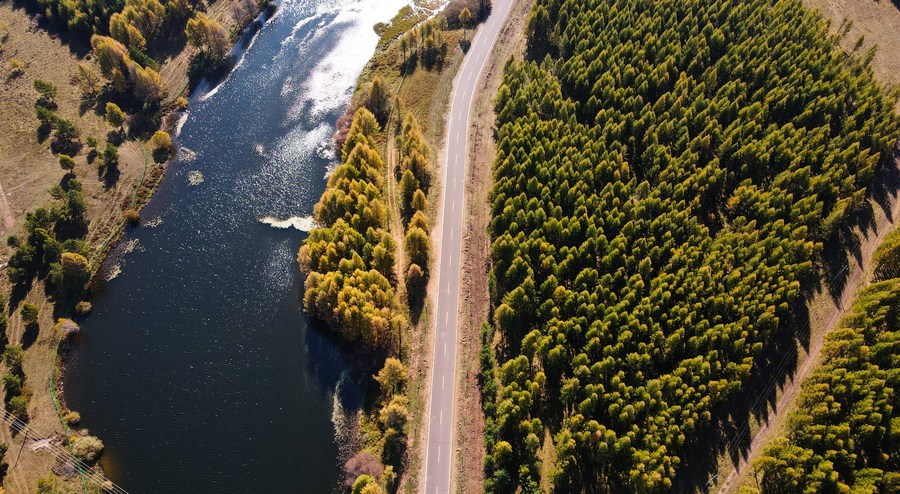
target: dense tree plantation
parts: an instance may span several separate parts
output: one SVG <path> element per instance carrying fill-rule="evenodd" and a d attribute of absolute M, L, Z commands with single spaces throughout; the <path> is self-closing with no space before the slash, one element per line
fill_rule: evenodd
<path fill-rule="evenodd" d="M 482 355 L 486 418 L 486 490 L 490 492 L 538 492 L 543 466 L 557 492 L 666 492 L 683 489 L 690 452 L 706 445 L 727 404 L 740 407 L 742 391 L 763 355 L 817 281 L 823 242 L 833 241 L 864 204 L 873 174 L 887 162 L 900 130 L 893 108 L 896 99 L 875 82 L 866 64 L 839 51 L 820 17 L 804 9 L 799 0 L 726 0 L 628 1 L 536 0 L 528 21 L 528 61 L 509 64 L 496 100 L 498 144 L 491 201 L 493 327 L 499 333 Z M 554 465 L 540 464 L 552 446 Z M 552 434 L 552 445 L 545 444 L 545 427 Z"/>
<path fill-rule="evenodd" d="M 823 493 L 828 492 L 887 493 L 900 491 L 900 441 L 900 423 L 893 412 L 900 406 L 900 396 L 897 392 L 900 381 L 900 278 L 893 278 L 870 286 L 862 292 L 840 329 L 826 336 L 822 364 L 803 385 L 796 408 L 790 415 L 787 436 L 773 440 L 755 466 L 761 492 L 775 494 Z"/>
<path fill-rule="evenodd" d="M 361 107 L 355 114 L 342 151 L 342 162 L 330 177 L 325 191 L 315 208 L 314 216 L 319 227 L 314 229 L 298 253 L 298 261 L 303 271 L 307 273 L 304 306 L 308 313 L 327 322 L 332 329 L 350 342 L 361 341 L 371 348 L 387 348 L 403 323 L 394 295 L 395 242 L 386 230 L 387 215 L 383 195 L 385 164 L 376 149 L 380 127 L 372 113 Z"/>

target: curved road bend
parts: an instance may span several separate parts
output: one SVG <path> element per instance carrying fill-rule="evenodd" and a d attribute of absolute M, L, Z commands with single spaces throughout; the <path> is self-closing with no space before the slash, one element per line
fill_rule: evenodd
<path fill-rule="evenodd" d="M 446 156 L 442 189 L 441 248 L 439 261 L 433 356 L 425 468 L 424 494 L 441 494 L 450 492 L 455 452 L 453 437 L 455 403 L 458 303 L 464 203 L 465 170 L 468 146 L 469 123 L 476 85 L 513 0 L 495 0 L 491 14 L 475 34 L 471 47 L 465 57 L 456 79 L 451 100 L 449 121 L 445 138 Z"/>

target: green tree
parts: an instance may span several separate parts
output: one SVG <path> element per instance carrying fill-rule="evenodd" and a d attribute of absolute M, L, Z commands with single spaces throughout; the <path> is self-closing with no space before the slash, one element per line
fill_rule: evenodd
<path fill-rule="evenodd" d="M 4 347 L 3 356 L 3 361 L 7 366 L 7 367 L 15 372 L 20 373 L 22 364 L 24 359 L 24 351 L 20 345 L 8 344 Z"/>
<path fill-rule="evenodd" d="M 126 120 L 127 115 L 119 106 L 111 102 L 107 102 L 105 106 L 105 120 L 113 127 L 118 128 L 122 128 Z"/>
<path fill-rule="evenodd" d="M 459 15 L 458 19 L 460 23 L 464 29 L 463 38 L 466 39 L 466 31 L 470 26 L 472 19 L 472 15 L 468 8 L 463 8 Z"/>
<path fill-rule="evenodd" d="M 375 76 L 372 81 L 369 87 L 369 91 L 366 99 L 365 106 L 375 117 L 378 122 L 383 126 L 387 121 L 389 117 L 391 109 L 391 91 L 386 81 L 381 76 Z"/>
<path fill-rule="evenodd" d="M 151 138 L 151 144 L 154 157 L 157 162 L 163 162 L 169 158 L 173 151 L 174 147 L 171 138 L 167 132 L 159 130 L 155 132 Z"/>
<path fill-rule="evenodd" d="M 23 321 L 27 326 L 36 322 L 39 314 L 39 308 L 35 305 L 30 303 L 26 303 L 22 305 L 20 310 L 20 314 Z"/>
<path fill-rule="evenodd" d="M 57 87 L 52 83 L 39 79 L 35 79 L 33 83 L 34 88 L 39 92 L 39 98 L 36 104 L 51 109 L 55 109 L 57 106 L 55 99 L 57 95 Z"/>
<path fill-rule="evenodd" d="M 382 368 L 375 377 L 380 386 L 382 395 L 385 399 L 389 399 L 393 395 L 398 392 L 400 387 L 406 382 L 408 370 L 404 364 L 398 358 L 390 357 L 386 359 Z"/>
<path fill-rule="evenodd" d="M 71 172 L 75 166 L 75 162 L 73 158 L 67 155 L 61 154 L 58 158 L 59 165 L 64 171 Z"/>

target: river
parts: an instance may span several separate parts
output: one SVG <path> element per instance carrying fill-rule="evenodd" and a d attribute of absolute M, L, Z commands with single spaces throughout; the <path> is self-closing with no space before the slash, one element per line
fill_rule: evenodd
<path fill-rule="evenodd" d="M 240 62 L 227 79 L 212 90 L 200 88 L 194 95 L 177 141 L 183 147 L 152 200 L 142 212 L 142 227 L 128 230 L 113 249 L 103 270 L 109 281 L 93 299 L 94 312 L 80 322 L 82 330 L 71 349 L 65 384 L 66 403 L 85 418 L 82 424 L 107 445 L 101 462 L 108 477 L 130 493 L 326 493 L 336 491 L 348 450 L 345 422 L 352 421 L 362 398 L 349 374 L 347 356 L 302 312 L 302 279 L 294 259 L 305 234 L 292 227 L 304 225 L 324 188 L 328 166 L 334 159 L 329 136 L 378 40 L 372 25 L 391 18 L 406 0 L 285 0 L 255 36 L 245 39 Z"/>

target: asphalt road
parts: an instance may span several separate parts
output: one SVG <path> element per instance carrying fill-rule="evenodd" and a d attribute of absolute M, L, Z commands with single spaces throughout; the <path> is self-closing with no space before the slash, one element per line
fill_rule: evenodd
<path fill-rule="evenodd" d="M 425 479 L 422 492 L 426 494 L 449 493 L 454 470 L 455 448 L 453 440 L 455 404 L 458 306 L 464 201 L 465 173 L 471 108 L 475 100 L 475 88 L 505 18 L 513 0 L 494 0 L 492 13 L 476 33 L 457 76 L 452 95 L 447 129 L 441 214 L 441 245 L 439 258 L 437 296 L 435 314 L 434 350 L 432 372 L 425 468 Z"/>

